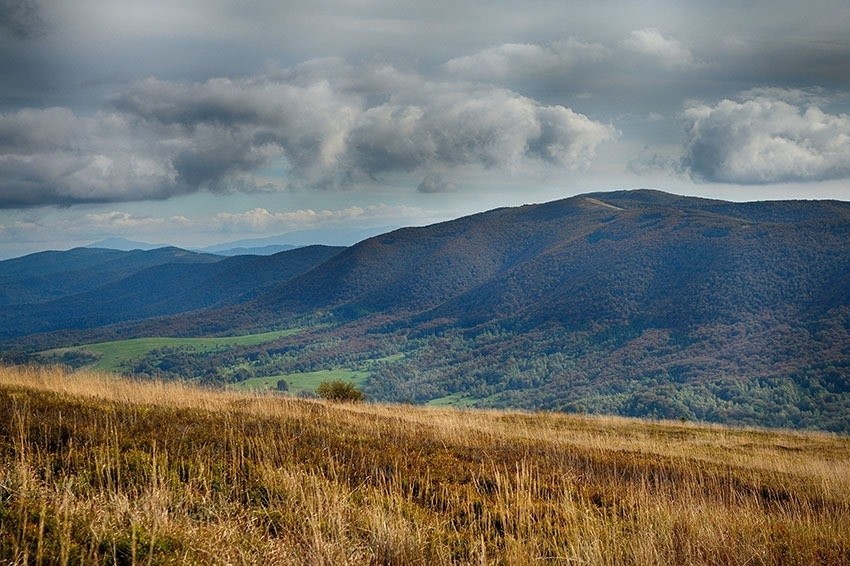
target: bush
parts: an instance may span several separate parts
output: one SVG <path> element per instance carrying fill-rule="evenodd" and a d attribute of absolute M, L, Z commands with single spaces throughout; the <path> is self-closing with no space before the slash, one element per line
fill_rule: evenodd
<path fill-rule="evenodd" d="M 353 402 L 359 402 L 365 400 L 365 396 L 362 392 L 355 388 L 353 384 L 340 380 L 322 381 L 317 388 L 316 392 L 320 398 L 332 401 Z"/>
<path fill-rule="evenodd" d="M 278 391 L 285 392 L 289 390 L 288 383 L 283 379 L 279 379 L 276 384 L 276 388 Z"/>

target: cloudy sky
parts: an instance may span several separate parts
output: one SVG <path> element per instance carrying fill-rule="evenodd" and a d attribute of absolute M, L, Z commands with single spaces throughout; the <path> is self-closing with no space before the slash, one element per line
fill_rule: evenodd
<path fill-rule="evenodd" d="M 0 258 L 42 249 L 64 249 L 112 236 L 190 247 L 314 228 L 420 225 L 496 207 L 551 200 L 590 191 L 650 187 L 677 193 L 729 199 L 828 198 L 850 200 L 850 4 L 844 0 L 591 1 L 403 0 L 183 0 L 0 0 Z"/>

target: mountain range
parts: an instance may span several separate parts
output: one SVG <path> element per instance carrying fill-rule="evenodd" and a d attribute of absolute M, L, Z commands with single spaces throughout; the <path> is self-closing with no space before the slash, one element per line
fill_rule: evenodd
<path fill-rule="evenodd" d="M 4 338 L 31 349 L 116 336 L 221 334 L 297 326 L 305 330 L 269 345 L 249 347 L 238 353 L 258 376 L 369 364 L 370 377 L 364 388 L 371 399 L 419 402 L 458 400 L 481 406 L 606 413 L 850 431 L 850 204 L 836 201 L 790 201 L 735 203 L 642 190 L 589 194 L 548 203 L 498 209 L 426 227 L 401 229 L 375 236 L 348 248 L 312 248 L 297 259 L 293 250 L 265 258 L 212 260 L 209 256 L 169 250 L 176 257 L 124 276 L 76 250 L 53 256 L 32 256 L 0 263 L 0 281 L 11 290 L 0 311 Z M 184 359 L 183 375 L 215 382 L 215 354 L 200 360 Z M 57 278 L 64 270 L 79 274 L 62 297 L 60 285 L 43 281 L 42 292 L 27 291 L 21 277 Z M 109 283 L 93 288 L 91 272 L 106 272 Z M 255 280 L 244 274 L 267 273 Z"/>
<path fill-rule="evenodd" d="M 262 255 L 270 255 L 293 248 L 311 245 L 342 246 L 349 246 L 368 238 L 396 229 L 398 227 L 383 226 L 366 228 L 346 227 L 330 227 L 292 231 L 279 235 L 260 238 L 253 238 L 231 241 L 202 248 L 196 251 L 230 256 L 247 254 Z"/>
<path fill-rule="evenodd" d="M 0 263 L 0 339 L 59 330 L 75 330 L 104 326 L 123 321 L 162 316 L 237 303 L 252 299 L 279 283 L 320 264 L 345 248 L 324 246 L 307 246 L 265 257 L 249 255 L 228 258 L 170 247 L 124 252 L 113 250 L 80 248 L 63 252 L 45 252 Z"/>

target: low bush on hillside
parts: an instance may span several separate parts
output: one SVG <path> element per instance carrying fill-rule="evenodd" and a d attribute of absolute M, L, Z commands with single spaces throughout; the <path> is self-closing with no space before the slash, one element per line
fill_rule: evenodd
<path fill-rule="evenodd" d="M 318 385 L 316 392 L 319 397 L 323 399 L 338 402 L 359 402 L 365 400 L 365 395 L 352 384 L 341 380 L 324 381 Z"/>

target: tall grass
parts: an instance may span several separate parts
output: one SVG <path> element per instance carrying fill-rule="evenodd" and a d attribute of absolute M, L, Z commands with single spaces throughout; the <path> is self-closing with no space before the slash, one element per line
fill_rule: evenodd
<path fill-rule="evenodd" d="M 370 405 L 338 405 L 280 397 L 194 389 L 182 384 L 129 382 L 92 374 L 68 375 L 59 370 L 0 367 L 0 562 L 39 564 L 113 563 L 124 564 L 200 563 L 355 564 L 850 564 L 850 438 L 826 435 L 573 416 Z"/>

